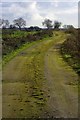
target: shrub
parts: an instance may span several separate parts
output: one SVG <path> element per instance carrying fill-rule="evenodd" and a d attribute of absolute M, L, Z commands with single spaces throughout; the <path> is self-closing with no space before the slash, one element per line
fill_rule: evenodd
<path fill-rule="evenodd" d="M 9 53 L 18 48 L 23 44 L 27 42 L 30 42 L 38 40 L 43 39 L 43 38 L 48 36 L 51 37 L 53 33 L 52 30 L 43 30 L 36 32 L 31 32 L 16 30 L 10 29 L 6 29 L 4 30 L 3 28 L 2 35 L 2 40 L 3 38 L 2 42 L 3 46 L 2 49 L 3 53 L 2 51 L 3 56 Z"/>
<path fill-rule="evenodd" d="M 66 41 L 65 40 L 61 47 L 61 52 L 66 60 L 68 61 L 71 66 L 75 69 L 79 76 L 80 74 L 80 33 L 79 35 L 80 31 L 78 28 L 78 30 L 74 29 L 69 29 L 71 30 L 66 32 L 70 34 L 67 38 Z M 67 57 L 70 56 L 72 57 Z M 76 65 L 78 66 L 75 66 Z"/>

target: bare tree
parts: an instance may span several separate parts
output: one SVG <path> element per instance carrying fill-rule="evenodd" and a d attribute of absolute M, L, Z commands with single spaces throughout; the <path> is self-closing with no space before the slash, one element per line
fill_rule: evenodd
<path fill-rule="evenodd" d="M 5 28 L 9 27 L 9 21 L 8 20 L 0 19 L 0 26 L 2 26 L 2 28 Z"/>
<path fill-rule="evenodd" d="M 61 22 L 58 21 L 54 21 L 54 29 L 59 29 L 60 25 L 61 27 Z"/>
<path fill-rule="evenodd" d="M 49 29 L 51 29 L 53 27 L 52 22 L 50 19 L 45 19 L 43 23 L 42 21 L 42 25 L 48 28 Z"/>
<path fill-rule="evenodd" d="M 15 26 L 19 27 L 20 31 L 22 29 L 20 28 L 26 26 L 26 21 L 22 18 L 17 18 L 19 19 L 15 19 L 13 22 Z"/>

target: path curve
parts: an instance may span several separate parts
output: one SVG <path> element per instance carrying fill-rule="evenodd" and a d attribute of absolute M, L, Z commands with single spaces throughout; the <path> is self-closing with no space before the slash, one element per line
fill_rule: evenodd
<path fill-rule="evenodd" d="M 72 70 L 73 69 L 66 64 L 63 60 L 58 50 L 59 50 L 59 45 L 63 42 L 65 37 L 64 33 L 60 32 L 60 33 L 55 34 L 55 37 L 50 38 L 47 40 L 40 41 L 40 43 L 36 44 L 25 50 L 21 52 L 6 65 L 3 70 L 3 117 L 6 118 L 31 118 L 36 117 L 34 118 L 41 117 L 46 117 L 44 118 L 51 117 L 68 117 L 72 118 L 73 117 L 77 117 L 78 107 L 78 92 L 76 82 L 78 78 L 77 74 Z"/>

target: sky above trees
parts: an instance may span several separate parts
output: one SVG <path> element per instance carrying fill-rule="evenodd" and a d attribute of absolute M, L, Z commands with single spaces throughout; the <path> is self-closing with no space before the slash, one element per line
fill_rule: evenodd
<path fill-rule="evenodd" d="M 65 1 L 61 0 L 31 0 L 33 1 L 29 0 L 30 1 L 26 0 L 22 0 L 24 1 L 22 3 L 21 0 L 14 0 L 14 3 L 13 0 L 3 0 L 1 4 L 0 2 L 0 18 L 1 16 L 1 8 L 2 10 L 2 16 L 4 19 L 8 19 L 11 23 L 14 19 L 21 17 L 26 20 L 26 24 L 28 27 L 33 25 L 33 26 L 35 25 L 41 27 L 42 27 L 42 20 L 43 22 L 45 18 L 52 20 L 54 22 L 56 20 L 57 20 L 63 23 L 62 25 L 67 24 L 71 24 L 75 27 L 79 26 L 78 25 L 78 0 L 63 0 Z"/>

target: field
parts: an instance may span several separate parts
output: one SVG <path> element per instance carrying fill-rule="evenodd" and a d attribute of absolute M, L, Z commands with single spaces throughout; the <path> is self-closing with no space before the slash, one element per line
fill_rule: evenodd
<path fill-rule="evenodd" d="M 3 118 L 62 118 L 77 118 L 78 116 L 78 75 L 72 68 L 64 59 L 63 55 L 61 53 L 61 47 L 64 42 L 67 38 L 68 34 L 67 34 L 63 31 L 53 31 L 53 35 L 51 30 L 48 36 L 48 34 L 43 34 L 43 36 L 40 36 L 43 32 L 42 30 L 41 33 L 30 33 L 32 36 L 27 40 L 33 40 L 32 41 L 22 42 L 25 44 L 21 44 L 17 50 L 17 48 L 13 50 L 12 49 L 14 48 L 11 48 L 11 53 L 5 54 L 3 54 L 3 78 L 2 82 L 3 88 L 3 105 L 2 103 L 3 111 Z M 33 39 L 34 34 L 36 34 L 37 38 Z M 11 45 L 6 43 L 5 43 L 7 45 Z M 9 36 L 14 38 L 13 36 Z"/>

